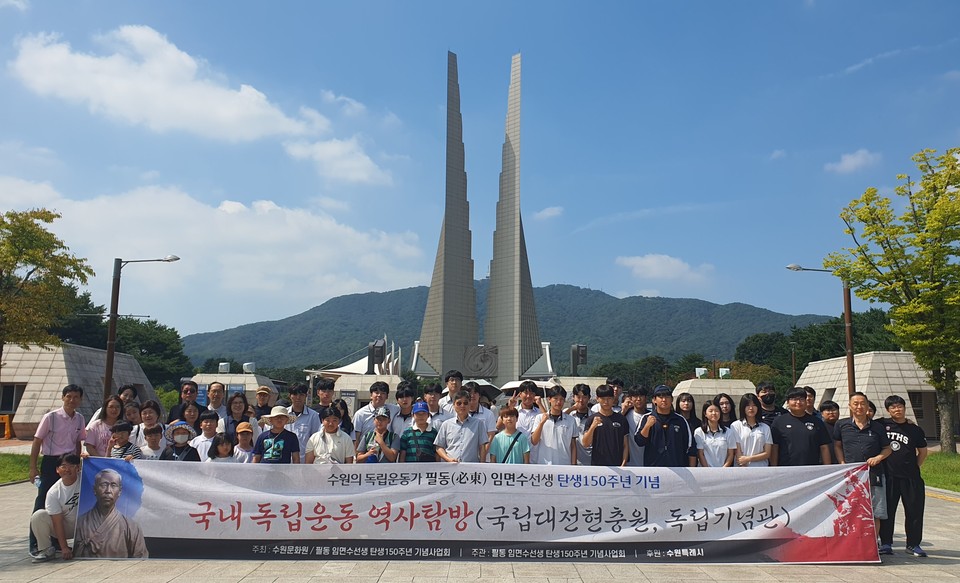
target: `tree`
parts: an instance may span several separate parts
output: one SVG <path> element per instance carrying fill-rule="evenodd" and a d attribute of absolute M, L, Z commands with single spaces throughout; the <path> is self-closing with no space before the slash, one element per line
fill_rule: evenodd
<path fill-rule="evenodd" d="M 139 320 L 135 318 L 125 317 L 117 319 L 117 351 L 129 354 L 135 358 L 152 384 L 156 386 L 174 384 L 179 387 L 179 379 L 183 376 L 190 376 L 193 371 L 192 363 L 183 351 L 183 343 L 176 329 L 159 323 L 155 320 Z"/>
<path fill-rule="evenodd" d="M 903 174 L 896 178 L 903 183 L 895 188 L 900 214 L 891 199 L 880 195 L 876 188 L 870 188 L 844 208 L 840 215 L 855 246 L 829 255 L 824 265 L 849 283 L 859 297 L 874 302 L 882 302 L 891 306 L 889 328 L 904 348 L 912 352 L 918 364 L 928 371 L 930 384 L 935 388 L 941 425 L 940 439 L 942 451 L 956 454 L 953 413 L 960 358 L 960 197 L 960 148 L 954 148 L 937 157 L 935 150 L 925 150 L 912 157 L 922 175 L 918 183 Z"/>
<path fill-rule="evenodd" d="M 84 346 L 102 349 L 106 344 L 107 338 L 107 327 L 104 319 L 106 312 L 105 306 L 94 304 L 88 291 L 80 293 L 76 286 L 71 285 L 71 296 L 68 301 L 70 305 L 70 312 L 54 324 L 49 331 L 63 342 Z"/>
<path fill-rule="evenodd" d="M 44 226 L 61 217 L 56 212 L 41 208 L 22 212 L 8 211 L 0 217 L 0 363 L 4 344 L 10 342 L 25 347 L 32 342 L 42 346 L 59 344 L 59 339 L 49 331 L 59 319 L 69 314 L 72 307 L 70 300 L 76 293 L 70 289 L 73 283 L 85 284 L 94 273 L 85 260 L 70 253 L 68 247 Z"/>

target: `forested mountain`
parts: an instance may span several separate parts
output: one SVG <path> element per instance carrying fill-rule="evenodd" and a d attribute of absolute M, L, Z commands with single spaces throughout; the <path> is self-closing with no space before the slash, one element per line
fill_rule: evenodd
<path fill-rule="evenodd" d="M 631 360 L 657 354 L 671 361 L 689 353 L 699 353 L 708 358 L 731 359 L 739 343 L 748 336 L 762 332 L 789 332 L 792 326 L 801 327 L 828 319 L 817 315 L 790 316 L 740 303 L 720 305 L 700 300 L 653 297 L 617 298 L 602 292 L 568 285 L 553 285 L 534 289 L 541 339 L 551 342 L 555 365 L 567 362 L 571 343 L 588 344 L 590 366 L 610 361 Z M 408 366 L 414 340 L 418 338 L 426 303 L 428 287 L 423 286 L 387 292 L 355 294 L 334 298 L 301 314 L 276 321 L 253 323 L 222 331 L 184 336 L 184 350 L 196 365 L 210 358 L 229 357 L 241 361 L 254 361 L 261 367 L 306 366 L 328 364 L 365 348 L 368 342 L 385 335 L 404 351 L 404 367 Z M 486 310 L 487 280 L 476 281 L 478 313 L 482 325 Z"/>

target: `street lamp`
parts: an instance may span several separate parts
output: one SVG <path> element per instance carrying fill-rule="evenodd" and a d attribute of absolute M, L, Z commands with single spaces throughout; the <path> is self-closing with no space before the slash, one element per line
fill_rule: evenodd
<path fill-rule="evenodd" d="M 120 286 L 121 271 L 124 266 L 130 263 L 165 262 L 174 262 L 179 260 L 179 256 L 171 255 L 158 259 L 124 260 L 120 258 L 115 258 L 114 263 L 110 313 L 109 318 L 105 368 L 104 373 L 103 400 L 105 401 L 110 395 L 112 391 L 113 372 L 116 340 L 116 327 L 118 316 L 118 309 Z"/>
<path fill-rule="evenodd" d="M 845 331 L 846 363 L 847 373 L 848 395 L 852 396 L 856 391 L 853 341 L 852 328 L 852 312 L 851 291 L 848 282 L 843 280 L 844 321 Z M 785 267 L 793 272 L 808 271 L 829 273 L 833 274 L 832 270 L 813 268 L 806 268 L 796 264 L 790 264 Z"/>

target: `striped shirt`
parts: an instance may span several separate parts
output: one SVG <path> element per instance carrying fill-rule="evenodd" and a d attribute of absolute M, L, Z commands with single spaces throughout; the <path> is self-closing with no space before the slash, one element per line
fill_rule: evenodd
<path fill-rule="evenodd" d="M 400 449 L 405 452 L 405 462 L 436 462 L 436 457 L 434 442 L 438 433 L 436 429 L 432 428 L 422 431 L 415 427 L 409 427 L 403 433 L 400 440 Z"/>

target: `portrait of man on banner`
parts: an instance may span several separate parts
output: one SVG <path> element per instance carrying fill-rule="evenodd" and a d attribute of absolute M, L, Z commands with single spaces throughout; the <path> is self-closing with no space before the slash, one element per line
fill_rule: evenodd
<path fill-rule="evenodd" d="M 140 525 L 133 518 L 140 506 L 143 489 L 143 483 L 134 466 L 126 461 L 101 458 L 88 458 L 84 463 L 84 476 L 80 496 L 80 514 L 77 520 L 75 539 L 75 556 L 83 558 L 145 558 L 149 555 Z"/>

